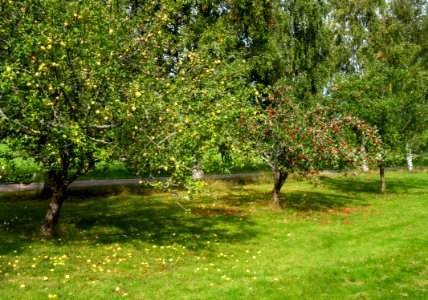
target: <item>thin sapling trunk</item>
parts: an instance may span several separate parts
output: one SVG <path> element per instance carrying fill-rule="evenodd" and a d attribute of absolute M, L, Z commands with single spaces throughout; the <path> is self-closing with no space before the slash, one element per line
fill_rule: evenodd
<path fill-rule="evenodd" d="M 384 193 L 385 193 L 386 189 L 385 176 L 385 167 L 383 162 L 382 161 L 379 165 L 380 182 L 381 184 L 381 192 Z"/>
<path fill-rule="evenodd" d="M 408 169 L 408 171 L 413 171 L 413 157 L 411 149 L 408 143 L 406 145 L 406 158 Z"/>

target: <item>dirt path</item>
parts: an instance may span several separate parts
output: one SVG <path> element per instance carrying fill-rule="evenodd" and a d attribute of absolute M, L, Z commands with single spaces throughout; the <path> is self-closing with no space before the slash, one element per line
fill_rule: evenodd
<path fill-rule="evenodd" d="M 114 185 L 118 185 L 137 184 L 142 180 L 138 178 L 133 178 L 131 179 L 120 179 L 98 180 L 88 180 L 76 181 L 70 184 L 70 187 L 84 187 L 97 186 Z M 0 184 L 0 192 L 11 192 L 15 191 L 36 190 L 41 190 L 43 187 L 43 183 L 31 183 L 29 184 Z M 244 177 L 259 177 L 263 175 L 263 173 L 243 173 L 241 174 L 232 174 L 210 175 L 205 175 L 205 178 L 210 179 L 224 179 Z M 166 180 L 166 177 L 158 177 L 160 178 L 155 178 L 155 180 Z"/>
<path fill-rule="evenodd" d="M 69 186 L 74 187 L 88 187 L 93 186 L 116 185 L 120 185 L 135 184 L 139 183 L 141 179 L 137 178 L 130 179 L 120 179 L 98 180 L 89 180 L 75 181 Z M 32 183 L 30 184 L 0 184 L 0 192 L 11 192 L 15 191 L 36 190 L 41 190 L 43 187 L 43 183 Z M 243 177 L 258 177 L 263 176 L 263 173 L 241 173 L 237 174 L 231 174 L 209 175 L 205 175 L 205 179 L 227 179 Z M 325 170 L 320 173 L 322 175 L 326 175 L 339 173 L 339 171 L 329 170 Z M 386 170 L 391 171 L 407 170 L 404 168 L 386 168 Z M 428 169 L 427 165 L 422 167 L 415 167 L 415 170 L 426 170 Z M 166 177 L 160 177 L 155 180 L 166 180 Z"/>

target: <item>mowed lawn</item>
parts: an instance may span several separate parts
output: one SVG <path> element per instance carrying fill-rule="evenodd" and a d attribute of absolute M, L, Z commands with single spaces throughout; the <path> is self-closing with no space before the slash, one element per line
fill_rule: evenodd
<path fill-rule="evenodd" d="M 62 235 L 56 240 L 42 241 L 37 234 L 47 207 L 47 201 L 37 199 L 34 193 L 0 193 L 0 299 L 195 299 L 428 299 L 428 173 L 403 173 L 389 172 L 387 176 L 387 192 L 384 196 L 378 192 L 379 182 L 376 173 L 354 177 L 332 175 L 321 179 L 322 186 L 313 187 L 309 182 L 292 179 L 286 183 L 282 196 L 283 211 L 272 210 L 268 204 L 271 186 L 269 180 L 241 179 L 230 181 L 210 181 L 202 197 L 190 202 L 166 193 L 159 193 L 137 186 L 72 189 L 61 215 Z"/>

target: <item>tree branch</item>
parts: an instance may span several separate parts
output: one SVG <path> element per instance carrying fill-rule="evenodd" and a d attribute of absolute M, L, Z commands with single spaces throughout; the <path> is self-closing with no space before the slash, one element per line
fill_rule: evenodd
<path fill-rule="evenodd" d="M 7 116 L 6 115 L 0 107 L 0 119 L 2 119 L 6 121 L 6 122 L 18 124 L 21 128 L 25 134 L 32 136 L 41 136 L 40 132 L 38 132 L 24 125 L 19 121 L 15 119 L 11 119 Z"/>
<path fill-rule="evenodd" d="M 273 165 L 267 154 L 262 154 L 261 157 L 262 160 L 272 168 L 273 166 Z"/>
<path fill-rule="evenodd" d="M 164 142 L 177 134 L 177 132 L 174 132 L 172 133 L 160 141 L 158 144 L 162 144 Z"/>
<path fill-rule="evenodd" d="M 88 137 L 89 140 L 99 143 L 103 144 L 108 145 L 112 144 L 112 142 L 110 142 L 98 139 L 92 137 Z"/>
<path fill-rule="evenodd" d="M 109 125 L 99 125 L 85 126 L 81 126 L 81 128 L 86 129 L 91 128 L 102 129 L 115 128 L 119 125 L 115 124 L 111 124 Z"/>

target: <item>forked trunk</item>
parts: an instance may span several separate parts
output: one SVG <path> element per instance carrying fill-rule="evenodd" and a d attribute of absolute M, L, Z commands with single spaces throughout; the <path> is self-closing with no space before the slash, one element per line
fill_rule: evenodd
<path fill-rule="evenodd" d="M 41 229 L 41 235 L 47 237 L 57 236 L 59 233 L 59 219 L 62 206 L 67 197 L 67 191 L 68 185 L 80 176 L 93 168 L 95 161 L 91 153 L 84 153 L 77 157 L 71 156 L 71 152 L 72 148 L 65 148 L 61 153 L 60 166 L 56 169 L 52 169 L 47 172 L 47 178 L 45 183 L 51 194 L 49 207 L 45 217 L 45 219 Z M 79 163 L 74 165 L 74 173 L 70 175 L 69 173 L 72 160 L 77 158 Z"/>
<path fill-rule="evenodd" d="M 386 189 L 385 176 L 385 168 L 383 162 L 379 164 L 379 170 L 381 186 L 381 192 L 384 193 L 385 193 Z"/>
<path fill-rule="evenodd" d="M 281 170 L 277 170 L 275 167 L 272 171 L 272 175 L 274 180 L 274 186 L 272 192 L 272 206 L 276 208 L 280 208 L 280 191 L 288 176 L 288 173 Z"/>
<path fill-rule="evenodd" d="M 51 202 L 50 202 L 48 210 L 43 224 L 41 230 L 41 235 L 46 237 L 50 237 L 57 236 L 59 232 L 59 219 L 61 208 L 67 196 L 66 189 L 67 191 L 67 185 L 63 182 L 59 182 L 53 181 L 51 186 L 52 190 Z"/>

